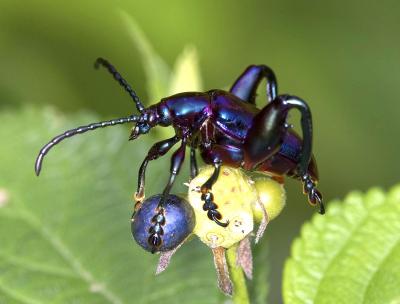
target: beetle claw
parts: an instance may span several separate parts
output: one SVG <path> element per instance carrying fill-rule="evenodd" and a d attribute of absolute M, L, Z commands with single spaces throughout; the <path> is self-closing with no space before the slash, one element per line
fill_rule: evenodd
<path fill-rule="evenodd" d="M 218 220 L 218 219 L 214 213 L 212 213 L 211 216 L 213 221 L 220 226 L 224 227 L 224 228 L 228 226 L 229 224 L 229 220 L 228 220 L 224 223 Z"/>
<path fill-rule="evenodd" d="M 320 209 L 319 212 L 321 214 L 325 214 L 325 208 L 323 202 L 322 195 L 316 188 L 315 191 L 315 196 L 314 198 L 317 203 L 318 204 Z"/>
<path fill-rule="evenodd" d="M 309 195 L 309 201 L 312 206 L 316 206 L 317 204 L 319 207 L 319 211 L 317 211 L 321 214 L 325 214 L 325 208 L 323 202 L 321 193 L 318 190 L 314 189 L 313 190 Z"/>

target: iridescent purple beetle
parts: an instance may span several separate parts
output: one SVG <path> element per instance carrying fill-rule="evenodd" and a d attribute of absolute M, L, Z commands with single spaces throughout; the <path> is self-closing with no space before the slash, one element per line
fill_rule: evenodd
<path fill-rule="evenodd" d="M 310 204 L 319 206 L 319 213 L 324 214 L 324 207 L 321 193 L 315 188 L 318 177 L 317 166 L 312 154 L 312 119 L 310 110 L 306 102 L 298 97 L 289 95 L 277 95 L 277 82 L 274 72 L 266 65 L 253 65 L 248 67 L 235 82 L 229 92 L 221 90 L 212 90 L 205 92 L 187 92 L 174 95 L 163 99 L 158 103 L 145 108 L 132 88 L 108 61 L 99 57 L 94 66 L 104 66 L 129 94 L 135 103 L 140 115 L 131 115 L 127 117 L 95 123 L 69 130 L 55 137 L 41 149 L 35 163 L 35 172 L 39 175 L 44 157 L 52 147 L 66 138 L 99 128 L 133 122 L 137 123 L 131 132 L 130 140 L 136 139 L 139 135 L 148 133 L 150 129 L 158 125 L 163 127 L 172 126 L 175 130 L 175 136 L 152 145 L 139 170 L 137 191 L 135 197 L 137 202 L 136 209 L 140 207 L 144 198 L 145 184 L 145 174 L 148 163 L 164 155 L 179 141 L 181 146 L 172 154 L 169 180 L 161 196 L 153 221 L 154 229 L 150 229 L 148 242 L 156 252 L 162 243 L 162 227 L 166 221 L 163 204 L 184 161 L 186 147 L 190 148 L 190 172 L 191 178 L 197 175 L 196 148 L 200 151 L 201 156 L 205 163 L 213 165 L 215 169 L 212 175 L 201 188 L 201 198 L 204 202 L 203 208 L 209 218 L 219 225 L 226 227 L 230 223 L 221 221 L 223 217 L 219 211 L 211 190 L 219 175 L 221 165 L 268 173 L 281 183 L 285 175 L 301 180 L 303 184 L 303 190 Z M 302 137 L 300 138 L 286 121 L 290 109 L 297 109 L 301 114 Z M 256 107 L 255 102 L 257 88 L 264 77 L 267 81 L 266 88 L 268 104 L 260 110 Z"/>

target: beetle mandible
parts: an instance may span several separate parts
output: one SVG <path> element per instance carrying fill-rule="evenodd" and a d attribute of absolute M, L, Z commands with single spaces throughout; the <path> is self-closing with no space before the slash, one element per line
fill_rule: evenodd
<path fill-rule="evenodd" d="M 277 81 L 273 70 L 264 65 L 251 65 L 243 72 L 228 91 L 212 90 L 205 92 L 186 92 L 164 98 L 158 103 L 145 108 L 132 88 L 114 67 L 106 59 L 98 58 L 94 67 L 104 66 L 128 93 L 135 103 L 139 115 L 133 114 L 127 117 L 94 123 L 69 130 L 55 137 L 41 149 L 35 163 L 36 174 L 40 175 L 43 159 L 50 149 L 66 138 L 89 131 L 119 124 L 136 123 L 132 129 L 129 139 L 134 141 L 139 135 L 148 133 L 150 129 L 156 126 L 172 126 L 175 130 L 175 135 L 171 138 L 155 143 L 150 149 L 139 169 L 137 190 L 135 194 L 136 205 L 134 209 L 139 209 L 145 196 L 145 174 L 148 163 L 164 155 L 175 145 L 180 143 L 179 148 L 172 154 L 169 179 L 162 193 L 155 216 L 152 220 L 154 226 L 150 230 L 148 242 L 156 251 L 162 243 L 162 227 L 166 221 L 163 205 L 166 198 L 169 194 L 175 179 L 184 161 L 186 148 L 190 148 L 190 175 L 193 179 L 197 174 L 196 150 L 200 151 L 201 156 L 205 163 L 213 165 L 214 171 L 210 178 L 200 187 L 201 198 L 204 202 L 203 208 L 210 220 L 224 227 L 230 223 L 222 221 L 223 216 L 219 211 L 211 190 L 219 175 L 221 165 L 266 172 L 282 183 L 285 175 L 300 180 L 303 184 L 303 192 L 307 195 L 310 205 L 319 205 L 319 213 L 324 214 L 324 207 L 321 194 L 316 188 L 318 177 L 316 162 L 312 154 L 312 119 L 309 107 L 305 101 L 298 97 L 290 95 L 278 95 Z M 264 108 L 258 109 L 255 104 L 257 87 L 264 78 L 266 82 L 266 92 L 268 103 Z M 287 122 L 288 111 L 296 109 L 300 112 L 302 136 L 298 135 Z"/>

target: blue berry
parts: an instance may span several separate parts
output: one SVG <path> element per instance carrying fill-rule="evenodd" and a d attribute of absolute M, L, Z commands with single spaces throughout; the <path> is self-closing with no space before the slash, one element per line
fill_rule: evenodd
<path fill-rule="evenodd" d="M 134 214 L 131 226 L 133 238 L 144 249 L 153 253 L 157 251 L 166 251 L 174 249 L 177 246 L 193 231 L 195 224 L 195 220 L 194 211 L 187 201 L 175 195 L 168 195 L 164 202 L 162 215 L 157 209 L 161 196 L 160 194 L 148 198 L 144 200 L 139 210 Z"/>

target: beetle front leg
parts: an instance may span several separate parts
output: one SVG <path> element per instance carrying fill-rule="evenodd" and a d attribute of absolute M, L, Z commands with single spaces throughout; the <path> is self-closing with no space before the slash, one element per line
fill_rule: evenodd
<path fill-rule="evenodd" d="M 287 131 L 286 124 L 287 113 L 292 109 L 300 110 L 301 116 L 302 140 L 301 153 L 298 161 L 297 174 L 301 179 L 304 185 L 303 189 L 308 198 L 310 204 L 314 205 L 318 204 L 320 207 L 320 214 L 324 213 L 324 208 L 321 193 L 315 188 L 315 184 L 308 172 L 308 167 L 311 159 L 312 151 L 312 119 L 310 110 L 306 102 L 296 96 L 280 95 L 276 99 L 261 110 L 255 117 L 244 144 L 245 154 L 244 152 L 246 169 L 254 169 L 260 164 L 273 156 L 280 149 L 284 136 Z"/>
<path fill-rule="evenodd" d="M 182 165 L 185 157 L 186 139 L 184 138 L 181 145 L 174 153 L 171 159 L 170 175 L 169 180 L 163 192 L 160 200 L 157 207 L 157 213 L 152 219 L 152 225 L 149 230 L 150 235 L 148 239 L 148 243 L 152 248 L 152 253 L 157 252 L 162 243 L 163 227 L 166 223 L 165 212 L 163 205 L 165 200 L 171 189 L 176 177 L 179 172 Z"/>
<path fill-rule="evenodd" d="M 207 215 L 210 220 L 212 220 L 219 225 L 223 227 L 227 227 L 229 225 L 229 221 L 224 223 L 220 221 L 222 217 L 221 213 L 217 210 L 218 206 L 214 201 L 214 197 L 211 191 L 213 185 L 217 180 L 219 176 L 221 164 L 220 160 L 214 163 L 214 171 L 210 178 L 202 185 L 200 189 L 201 193 L 201 200 L 206 201 L 203 205 L 203 211 L 207 211 Z"/>
<path fill-rule="evenodd" d="M 137 190 L 135 194 L 135 199 L 138 205 L 135 209 L 139 207 L 144 198 L 145 184 L 145 175 L 147 166 L 150 161 L 157 159 L 161 156 L 165 155 L 180 139 L 176 136 L 172 137 L 172 138 L 155 143 L 149 150 L 148 154 L 142 163 L 138 175 L 138 185 Z"/>

